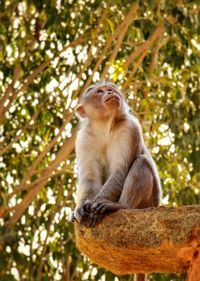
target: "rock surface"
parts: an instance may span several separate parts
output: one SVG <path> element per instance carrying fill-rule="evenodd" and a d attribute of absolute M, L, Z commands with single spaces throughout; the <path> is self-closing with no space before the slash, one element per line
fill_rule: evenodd
<path fill-rule="evenodd" d="M 188 270 L 194 258 L 199 255 L 200 245 L 200 206 L 184 206 L 179 208 L 171 207 L 164 207 L 152 208 L 144 210 L 120 210 L 105 217 L 102 223 L 94 228 L 87 228 L 80 224 L 75 223 L 75 231 L 77 247 L 95 263 L 103 267 L 116 274 L 150 273 L 155 272 L 184 272 Z M 200 268 L 199 270 L 199 278 L 200 276 Z"/>

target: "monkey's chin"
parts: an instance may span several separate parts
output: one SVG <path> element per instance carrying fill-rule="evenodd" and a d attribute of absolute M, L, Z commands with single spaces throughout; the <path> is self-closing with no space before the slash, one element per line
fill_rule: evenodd
<path fill-rule="evenodd" d="M 104 104 L 106 108 L 111 109 L 115 109 L 117 110 L 120 106 L 120 101 L 117 97 L 113 97 L 111 98 L 107 100 L 106 100 Z"/>

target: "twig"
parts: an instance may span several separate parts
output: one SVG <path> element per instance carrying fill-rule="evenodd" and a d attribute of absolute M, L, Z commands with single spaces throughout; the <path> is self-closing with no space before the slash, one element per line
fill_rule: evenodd
<path fill-rule="evenodd" d="M 152 57 L 151 62 L 149 66 L 147 71 L 149 79 L 150 77 L 151 79 L 152 74 L 154 69 L 157 64 L 158 58 L 158 54 L 161 47 L 160 40 L 159 38 L 158 40 L 155 44 L 155 48 L 152 54 Z"/>
<path fill-rule="evenodd" d="M 54 219 L 56 214 L 61 208 L 61 200 L 60 200 L 62 189 L 62 182 L 59 186 L 59 188 L 56 203 L 53 210 L 52 211 L 50 215 L 48 220 L 48 224 L 46 230 L 46 236 L 44 241 L 42 250 L 41 254 L 39 258 L 39 262 L 38 263 L 39 265 L 37 273 L 37 279 L 38 281 L 41 280 L 42 270 L 44 263 L 44 257 L 46 252 L 47 244 L 47 240 L 49 236 L 50 232 L 50 230 L 53 220 Z"/>
<path fill-rule="evenodd" d="M 12 226 L 15 225 L 31 202 L 40 191 L 43 186 L 47 183 L 48 179 L 52 177 L 52 171 L 56 169 L 60 163 L 62 161 L 67 158 L 72 151 L 74 147 L 74 145 L 76 132 L 75 130 L 72 134 L 71 138 L 67 139 L 62 147 L 58 152 L 56 158 L 50 166 L 46 169 L 45 170 L 49 173 L 49 177 L 45 178 L 47 179 L 42 180 L 37 184 L 30 190 L 28 192 L 24 197 L 21 202 L 14 207 L 15 211 L 14 215 L 10 218 L 8 222 L 8 226 Z M 5 212 L 2 214 L 5 215 Z"/>
<path fill-rule="evenodd" d="M 14 191 L 8 194 L 8 199 L 10 199 L 17 193 L 25 190 L 34 188 L 43 181 L 48 179 L 55 175 L 55 169 L 58 167 L 59 163 L 63 161 L 69 155 L 66 155 L 66 152 L 68 152 L 68 145 L 70 145 L 74 146 L 75 138 L 75 132 L 76 134 L 75 130 L 71 138 L 66 140 L 65 142 L 59 151 L 58 151 L 56 159 L 46 168 L 43 169 L 40 177 L 31 183 L 26 185 L 26 181 L 23 180 L 24 184 L 23 185 L 21 184 L 17 187 L 16 187 Z M 40 157 L 39 160 L 37 162 L 42 160 Z M 72 141 L 72 144 L 69 142 Z M 31 169 L 30 172 L 32 171 Z M 54 171 L 54 174 L 51 173 L 53 173 Z M 59 173 L 61 172 L 56 172 Z"/>
<path fill-rule="evenodd" d="M 127 70 L 130 64 L 131 65 L 134 59 L 141 55 L 141 56 L 137 64 L 136 64 L 131 72 L 128 77 L 126 82 L 124 83 L 123 88 L 127 88 L 132 78 L 136 72 L 149 50 L 153 45 L 164 33 L 166 29 L 165 30 L 165 26 L 164 22 L 159 24 L 153 34 L 139 47 L 130 55 L 126 62 L 125 67 Z M 173 25 L 176 21 L 174 17 L 170 16 L 169 15 L 166 19 L 167 22 Z"/>
<path fill-rule="evenodd" d="M 6 153 L 11 149 L 13 144 L 17 142 L 21 137 L 22 133 L 25 133 L 27 129 L 29 129 L 35 127 L 35 125 L 33 126 L 34 125 L 30 125 L 28 124 L 34 123 L 34 122 L 39 114 L 41 110 L 44 105 L 45 104 L 41 104 L 41 106 L 39 107 L 37 112 L 32 116 L 27 125 L 17 129 L 18 130 L 14 130 L 15 135 L 16 133 L 16 131 L 21 132 L 14 138 L 13 138 L 11 142 L 7 145 L 3 147 L 0 151 L 0 156 Z M 12 133 L 13 135 L 13 132 Z"/>
<path fill-rule="evenodd" d="M 123 21 L 119 24 L 115 31 L 108 40 L 101 53 L 100 52 L 100 57 L 98 61 L 97 61 L 95 65 L 92 73 L 88 79 L 87 80 L 84 86 L 82 91 L 84 92 L 85 90 L 90 84 L 95 73 L 99 68 L 99 67 L 103 61 L 106 54 L 109 49 L 113 43 L 113 42 L 118 35 L 122 30 L 124 26 L 126 20 L 126 16 Z"/>
<path fill-rule="evenodd" d="M 31 71 L 31 73 L 24 78 L 24 83 L 22 84 L 16 89 L 13 88 L 16 81 L 13 80 L 9 86 L 8 86 L 4 95 L 1 101 L 0 102 L 0 123 L 2 123 L 4 119 L 4 114 L 9 108 L 12 102 L 16 97 L 18 94 L 19 93 L 25 91 L 26 89 L 39 74 L 49 66 L 52 60 L 59 56 L 70 47 L 73 47 L 85 41 L 86 39 L 86 34 L 85 34 L 80 37 L 76 39 L 72 42 L 64 47 L 62 50 L 57 53 L 53 59 L 48 59 L 42 63 L 37 67 Z M 10 101 L 8 103 L 5 107 L 4 104 L 7 99 Z M 11 92 L 12 94 L 10 98 L 10 96 Z M 13 94 L 12 92 L 13 89 Z"/>
<path fill-rule="evenodd" d="M 134 3 L 131 8 L 126 17 L 124 18 L 123 22 L 123 26 L 121 26 L 121 32 L 120 32 L 118 37 L 117 42 L 115 45 L 114 49 L 111 54 L 110 59 L 109 57 L 108 61 L 114 61 L 116 57 L 123 40 L 128 28 L 136 14 L 137 13 L 138 5 Z M 109 68 L 109 64 L 107 63 L 101 75 L 102 79 L 104 79 L 105 75 L 106 75 Z"/>
<path fill-rule="evenodd" d="M 27 181 L 34 175 L 36 168 L 41 162 L 46 155 L 49 150 L 55 145 L 58 139 L 61 135 L 63 132 L 65 128 L 67 123 L 69 123 L 69 122 L 72 117 L 72 113 L 67 113 L 64 119 L 64 121 L 62 125 L 59 130 L 59 133 L 54 137 L 50 143 L 48 143 L 36 159 L 29 168 L 21 182 L 20 186 L 19 184 L 19 190 L 20 188 L 20 187 L 24 186 L 26 182 Z"/>

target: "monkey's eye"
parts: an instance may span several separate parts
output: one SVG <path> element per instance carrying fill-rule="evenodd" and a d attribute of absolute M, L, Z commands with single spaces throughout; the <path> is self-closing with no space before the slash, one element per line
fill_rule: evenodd
<path fill-rule="evenodd" d="M 104 92 L 100 89 L 98 90 L 97 91 L 98 94 L 102 94 Z"/>
<path fill-rule="evenodd" d="M 113 90 L 112 89 L 108 89 L 107 92 L 108 94 L 112 94 L 113 92 Z"/>

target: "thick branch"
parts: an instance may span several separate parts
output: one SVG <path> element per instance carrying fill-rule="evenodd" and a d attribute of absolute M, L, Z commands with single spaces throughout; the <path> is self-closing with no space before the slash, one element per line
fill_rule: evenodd
<path fill-rule="evenodd" d="M 188 270 L 197 254 L 199 254 L 200 238 L 200 206 L 184 206 L 179 208 L 167 207 L 152 208 L 144 210 L 122 210 L 106 216 L 102 223 L 96 227 L 91 229 L 78 224 L 75 225 L 76 241 L 78 248 L 92 259 L 97 264 L 117 274 L 149 273 L 156 272 L 184 272 Z M 196 276 L 200 278 L 200 270 L 198 275 Z M 190 279 L 193 281 L 199 279 Z"/>

